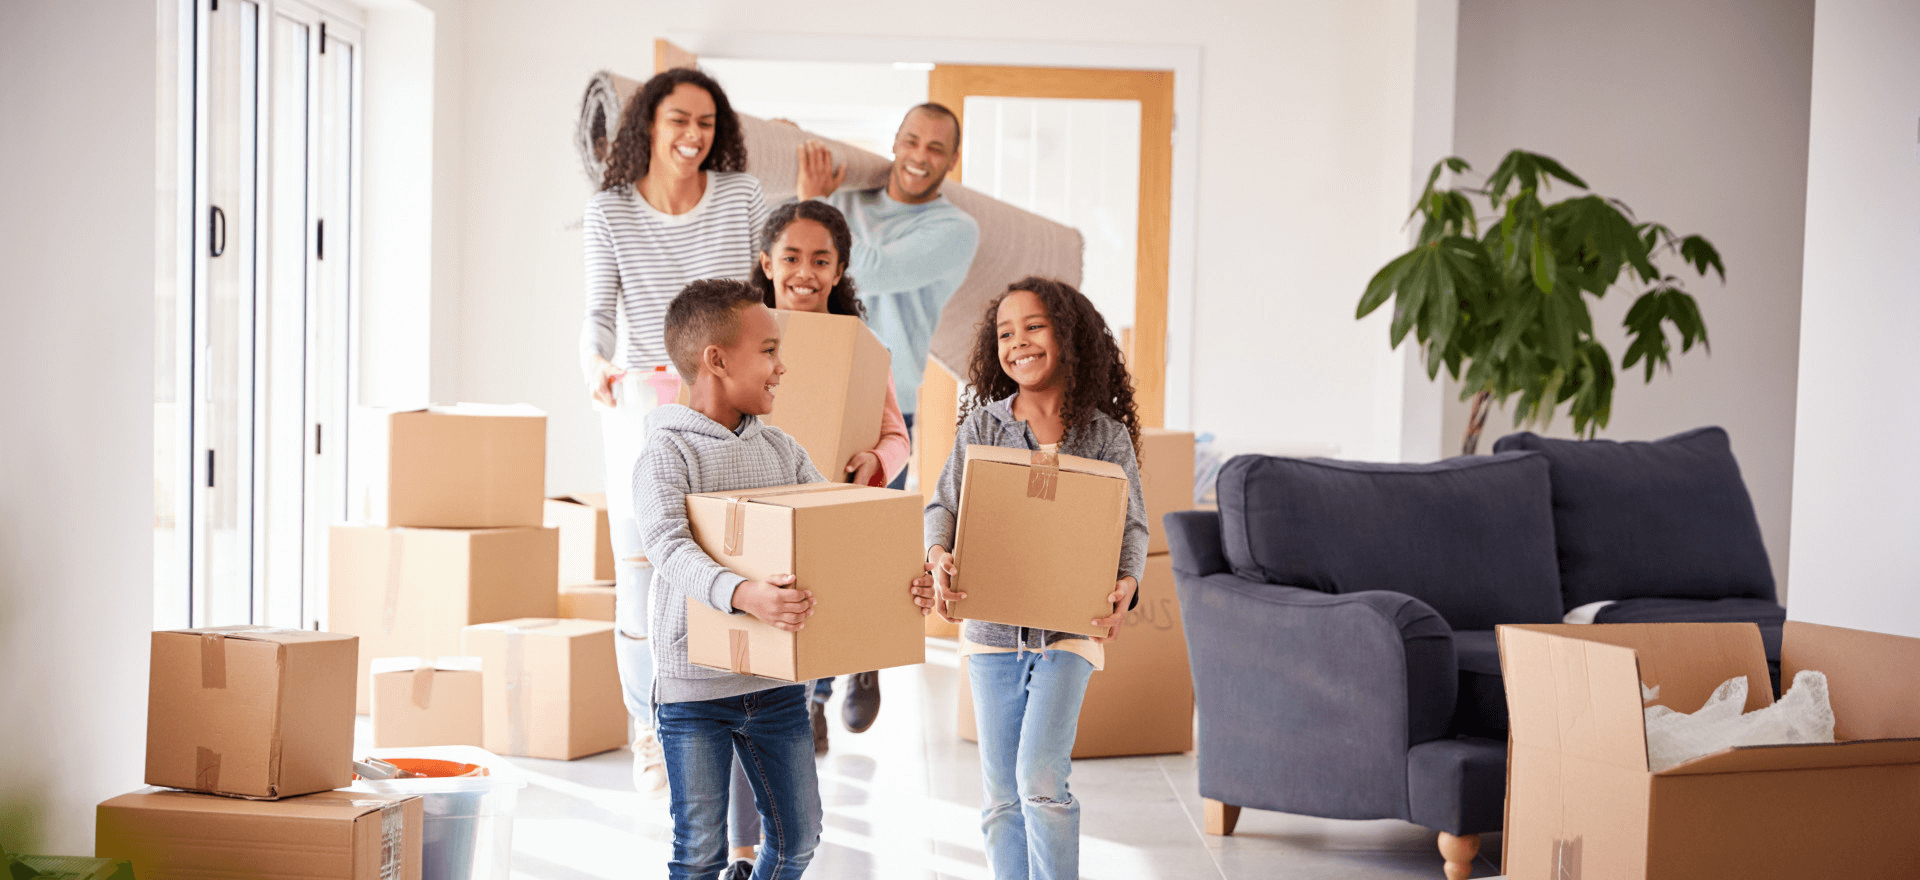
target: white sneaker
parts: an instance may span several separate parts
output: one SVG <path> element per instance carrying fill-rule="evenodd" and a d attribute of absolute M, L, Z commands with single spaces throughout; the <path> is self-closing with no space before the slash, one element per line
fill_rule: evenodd
<path fill-rule="evenodd" d="M 630 746 L 634 756 L 633 771 L 633 780 L 636 790 L 644 796 L 651 798 L 662 798 L 668 790 L 668 781 L 662 748 L 652 730 L 642 730 Z"/>

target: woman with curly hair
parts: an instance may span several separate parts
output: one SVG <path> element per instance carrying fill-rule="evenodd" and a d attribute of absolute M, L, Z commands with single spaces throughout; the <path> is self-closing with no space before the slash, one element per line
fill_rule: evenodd
<path fill-rule="evenodd" d="M 1069 792 L 1070 759 L 1082 700 L 1091 674 L 1104 666 L 1104 644 L 1117 637 L 1126 612 L 1135 605 L 1148 537 L 1136 457 L 1139 429 L 1131 381 L 1109 329 L 1091 301 L 1067 283 L 1032 276 L 1015 283 L 989 306 L 977 333 L 969 368 L 971 392 L 964 404 L 955 443 L 925 514 L 925 534 L 936 586 L 912 588 L 921 608 L 953 623 L 948 603 L 966 596 L 953 590 L 954 560 L 951 552 L 966 445 L 979 444 L 1066 454 L 1112 462 L 1124 469 L 1129 481 L 1126 523 L 1109 616 L 1090 621 L 1109 635 L 1097 637 L 976 621 L 964 623 L 960 653 L 967 658 L 978 731 L 984 795 L 982 822 L 989 865 L 998 879 L 1079 877 L 1079 804 Z M 1025 589 L 1046 589 L 1047 584 L 1020 584 Z"/>
<path fill-rule="evenodd" d="M 650 568 L 646 565 L 634 515 L 632 475 L 645 441 L 644 416 L 661 402 L 673 402 L 679 387 L 662 337 L 667 306 L 689 281 L 714 278 L 746 279 L 752 270 L 754 244 L 768 212 L 759 182 L 745 171 L 748 157 L 739 121 L 719 84 L 701 71 L 681 68 L 660 73 L 642 85 L 623 112 L 600 191 L 587 203 L 584 220 L 586 303 L 580 347 L 582 374 L 603 426 L 610 538 L 616 558 L 616 636 L 618 667 L 628 711 L 634 723 L 635 785 L 641 792 L 658 797 L 667 785 L 663 756 L 653 732 L 651 693 L 653 664 L 648 640 Z"/>

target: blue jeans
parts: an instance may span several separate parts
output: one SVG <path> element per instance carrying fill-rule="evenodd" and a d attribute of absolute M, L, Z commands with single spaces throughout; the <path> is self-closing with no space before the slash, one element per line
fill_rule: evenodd
<path fill-rule="evenodd" d="M 674 833 L 673 856 L 668 866 L 670 878 L 716 878 L 727 865 L 726 822 L 729 800 L 729 778 L 735 758 L 744 767 L 766 833 L 753 874 L 754 880 L 789 880 L 800 877 L 810 862 L 820 839 L 822 813 L 813 753 L 805 685 L 794 685 L 718 700 L 658 704 L 656 708 L 656 729 L 664 754 L 670 787 Z"/>
<path fill-rule="evenodd" d="M 967 658 L 977 723 L 984 792 L 982 819 L 987 859 L 995 880 L 1066 880 L 1078 877 L 1080 806 L 1069 793 L 1070 757 L 1083 698 L 1093 667 L 1084 657 L 1065 651 L 1050 650 L 1043 652 L 974 654 Z"/>

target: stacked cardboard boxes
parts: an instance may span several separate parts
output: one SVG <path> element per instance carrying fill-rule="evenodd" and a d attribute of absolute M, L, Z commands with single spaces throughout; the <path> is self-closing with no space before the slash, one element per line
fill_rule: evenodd
<path fill-rule="evenodd" d="M 356 476 L 350 489 L 361 501 L 362 524 L 334 526 L 330 531 L 329 565 L 330 626 L 361 637 L 355 709 L 364 714 L 371 710 L 370 674 L 373 658 L 402 656 L 435 657 L 461 654 L 462 633 L 469 625 L 525 617 L 552 617 L 557 614 L 561 531 L 544 525 L 545 416 L 533 408 L 463 404 L 411 410 L 363 412 L 356 422 Z"/>
<path fill-rule="evenodd" d="M 604 493 L 573 493 L 546 498 L 544 506 L 544 524 L 559 529 L 559 556 L 558 583 L 565 584 L 611 581 L 615 579 L 615 560 L 611 544 L 607 497 Z"/>
<path fill-rule="evenodd" d="M 1194 434 L 1150 428 L 1141 431 L 1140 472 L 1149 525 L 1149 554 L 1140 584 L 1138 604 L 1127 616 L 1119 638 L 1105 646 L 1105 668 L 1091 677 L 1083 702 L 1072 757 L 1078 758 L 1177 753 L 1192 749 L 1194 698 L 1184 634 L 1162 522 L 1166 513 L 1191 508 Z M 977 742 L 974 708 L 964 658 L 961 665 L 957 724 L 961 738 Z"/>
<path fill-rule="evenodd" d="M 96 810 L 96 857 L 131 862 L 141 880 L 214 876 L 292 876 L 362 880 L 421 877 L 423 802 L 412 796 L 347 794 L 331 790 L 350 784 L 357 639 L 352 635 L 232 625 L 152 634 L 145 780 L 154 787 L 109 799 Z"/>

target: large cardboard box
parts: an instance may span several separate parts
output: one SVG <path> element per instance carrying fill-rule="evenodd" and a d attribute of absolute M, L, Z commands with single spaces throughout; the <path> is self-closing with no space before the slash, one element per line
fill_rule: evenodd
<path fill-rule="evenodd" d="M 1148 554 L 1167 553 L 1169 549 L 1163 519 L 1167 513 L 1194 509 L 1193 494 L 1195 451 L 1195 436 L 1192 432 L 1170 430 L 1162 428 L 1141 428 L 1139 466 L 1144 505 L 1149 529 Z"/>
<path fill-rule="evenodd" d="M 793 682 L 925 662 L 925 644 L 921 615 L 909 592 L 910 582 L 923 572 L 921 544 L 923 506 L 918 496 L 904 491 L 830 483 L 686 496 L 693 539 L 719 564 L 751 580 L 790 572 L 797 588 L 813 592 L 820 606 L 799 633 L 777 629 L 747 614 L 727 614 L 689 597 L 687 651 L 694 664 Z"/>
<path fill-rule="evenodd" d="M 269 799 L 339 788 L 351 782 L 353 722 L 352 707 L 357 639 L 351 635 L 265 627 L 229 626 L 152 633 L 145 782 L 150 785 Z"/>
<path fill-rule="evenodd" d="M 1106 635 L 1090 621 L 1114 613 L 1107 599 L 1115 585 L 1128 504 L 1129 481 L 1122 467 L 1105 461 L 992 446 L 967 446 L 953 551 L 956 567 L 955 588 L 968 596 L 952 604 L 954 617 L 1093 635 Z"/>
<path fill-rule="evenodd" d="M 1520 880 L 1554 880 L 1569 877 L 1663 880 L 1686 878 L 1912 877 L 1920 867 L 1920 706 L 1912 687 L 1920 677 L 1920 641 L 1791 621 L 1785 624 L 1781 661 L 1784 682 L 1802 668 L 1826 673 L 1835 720 L 1836 743 L 1734 747 L 1655 773 L 1649 771 L 1641 683 L 1660 688 L 1655 702 L 1681 712 L 1696 712 L 1721 681 L 1744 674 L 1749 682 L 1747 712 L 1772 703 L 1762 641 L 1754 624 L 1505 625 L 1498 629 L 1511 729 L 1503 862 L 1508 876 Z"/>
<path fill-rule="evenodd" d="M 480 657 L 394 657 L 374 659 L 372 667 L 371 721 L 374 748 L 388 748 L 453 745 L 483 746 L 483 677 Z"/>
<path fill-rule="evenodd" d="M 465 633 L 466 653 L 482 658 L 484 678 L 484 748 L 497 754 L 569 760 L 626 746 L 627 715 L 616 665 L 613 625 L 609 622 L 544 618 L 514 620 L 470 626 Z"/>
<path fill-rule="evenodd" d="M 208 877 L 297 878 L 316 880 L 418 880 L 422 877 L 423 811 L 420 797 L 357 792 L 329 791 L 269 802 L 149 789 L 108 799 L 96 808 L 96 856 L 131 861 L 140 880 L 201 880 Z"/>
<path fill-rule="evenodd" d="M 331 628 L 361 636 L 356 711 L 365 715 L 370 709 L 368 678 L 374 657 L 460 655 L 462 630 L 472 624 L 526 617 L 554 617 L 557 612 L 557 572 L 558 530 L 546 528 L 472 529 L 392 529 L 363 526 L 334 526 L 329 535 L 329 595 Z"/>
<path fill-rule="evenodd" d="M 546 417 L 540 410 L 526 405 L 459 404 L 402 410 L 364 408 L 354 412 L 354 449 L 349 491 L 354 520 L 388 527 L 465 528 L 541 526 L 545 481 Z"/>
<path fill-rule="evenodd" d="M 1179 604 L 1175 594 L 1170 555 L 1149 555 L 1142 581 L 1139 604 L 1127 614 L 1121 638 L 1105 646 L 1105 669 L 1092 674 L 1081 707 L 1072 758 L 1085 758 L 1180 753 L 1193 749 L 1194 695 Z M 975 712 L 967 670 L 967 659 L 962 657 L 957 719 L 960 737 L 977 743 Z"/>
<path fill-rule="evenodd" d="M 610 539 L 607 498 L 604 493 L 574 493 L 546 498 L 544 504 L 544 523 L 559 530 L 559 558 L 558 581 L 563 584 L 615 580 L 615 561 Z"/>
<path fill-rule="evenodd" d="M 598 620 L 612 622 L 616 620 L 615 613 L 617 589 L 613 583 L 587 583 L 560 587 L 557 617 L 571 619 Z"/>

